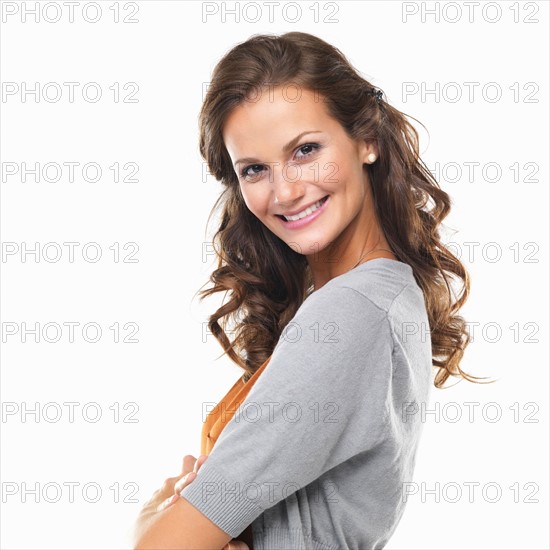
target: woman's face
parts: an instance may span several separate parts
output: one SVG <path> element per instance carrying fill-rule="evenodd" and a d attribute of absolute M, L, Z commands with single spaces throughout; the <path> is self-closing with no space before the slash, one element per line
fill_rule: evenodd
<path fill-rule="evenodd" d="M 275 88 L 264 92 L 258 100 L 244 102 L 232 110 L 223 128 L 223 139 L 238 177 L 242 195 L 249 210 L 271 231 L 297 252 L 308 256 L 320 252 L 333 242 L 339 240 L 347 247 L 352 245 L 352 236 L 357 228 L 368 232 L 371 201 L 364 198 L 369 191 L 367 177 L 363 169 L 369 153 L 378 153 L 374 145 L 351 140 L 340 123 L 328 114 L 322 98 L 309 90 L 293 86 Z M 287 222 L 280 218 L 283 213 L 303 216 L 304 208 L 317 208 L 321 199 L 326 200 L 317 211 L 309 213 L 303 220 Z M 343 238 L 347 231 L 349 238 Z"/>

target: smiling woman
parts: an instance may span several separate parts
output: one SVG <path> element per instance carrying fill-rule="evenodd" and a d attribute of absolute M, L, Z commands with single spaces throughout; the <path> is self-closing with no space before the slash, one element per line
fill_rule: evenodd
<path fill-rule="evenodd" d="M 437 368 L 434 383 L 439 389 L 450 376 L 477 381 L 458 366 L 469 341 L 465 320 L 457 314 L 469 293 L 469 277 L 463 265 L 442 243 L 437 229 L 450 210 L 450 200 L 419 157 L 417 132 L 404 115 L 383 99 L 383 93 L 359 75 L 339 50 L 315 36 L 297 31 L 280 35 L 257 35 L 231 49 L 217 64 L 200 115 L 200 150 L 211 172 L 225 187 L 216 204 L 222 205 L 221 222 L 216 234 L 218 265 L 210 277 L 215 286 L 201 292 L 201 298 L 217 292 L 231 292 L 230 300 L 209 317 L 209 327 L 228 355 L 245 372 L 223 399 L 244 398 L 225 425 L 210 415 L 203 432 L 202 451 L 210 453 L 194 479 L 179 492 L 181 498 L 152 518 L 142 533 L 138 548 L 222 548 L 229 540 L 247 532 L 253 549 L 382 549 L 396 528 L 404 511 L 403 486 L 412 479 L 422 426 L 418 411 L 430 398 L 433 366 Z M 235 339 L 230 343 L 225 328 L 233 318 Z M 215 425 L 217 441 L 213 449 L 206 438 Z M 451 276 L 463 284 L 460 294 L 450 287 Z"/>

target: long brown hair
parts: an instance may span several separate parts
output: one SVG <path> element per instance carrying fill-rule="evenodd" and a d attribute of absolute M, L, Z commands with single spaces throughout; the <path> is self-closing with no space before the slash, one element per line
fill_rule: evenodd
<path fill-rule="evenodd" d="M 243 381 L 247 380 L 271 355 L 282 332 L 313 288 L 311 272 L 305 256 L 295 251 L 274 234 L 249 211 L 240 192 L 239 182 L 222 138 L 223 125 L 231 110 L 267 86 L 278 86 L 290 83 L 316 92 L 322 97 L 331 116 L 337 119 L 352 139 L 376 141 L 380 157 L 376 163 L 365 165 L 372 186 L 375 208 L 385 236 L 395 256 L 412 267 L 415 279 L 423 292 L 430 326 L 433 366 L 437 368 L 434 385 L 440 389 L 450 375 L 472 381 L 480 378 L 464 373 L 459 365 L 470 339 L 465 320 L 457 313 L 467 299 L 471 280 L 464 266 L 441 242 L 438 227 L 450 210 L 450 200 L 419 156 L 418 133 L 402 113 L 372 93 L 373 85 L 359 75 L 340 51 L 316 36 L 301 32 L 289 32 L 281 35 L 256 35 L 237 45 L 224 55 L 214 69 L 199 117 L 200 137 L 199 148 L 211 174 L 225 186 L 209 216 L 221 206 L 221 221 L 212 241 L 219 264 L 208 279 L 215 286 L 199 292 L 201 300 L 216 292 L 231 291 L 229 300 L 209 317 L 208 327 L 231 359 L 244 369 Z M 454 300 L 450 276 L 455 276 L 461 284 L 461 293 Z M 224 330 L 233 321 L 234 340 L 230 342 Z"/>

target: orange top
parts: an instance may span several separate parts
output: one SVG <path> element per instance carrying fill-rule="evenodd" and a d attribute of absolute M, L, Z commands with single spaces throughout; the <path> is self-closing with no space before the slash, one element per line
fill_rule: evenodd
<path fill-rule="evenodd" d="M 247 395 L 269 362 L 271 358 L 270 356 L 258 369 L 246 383 L 240 377 L 235 383 L 228 392 L 222 399 L 208 414 L 203 425 L 201 435 L 201 449 L 200 454 L 209 455 L 216 441 L 226 424 L 231 420 L 239 406 L 243 403 Z"/>

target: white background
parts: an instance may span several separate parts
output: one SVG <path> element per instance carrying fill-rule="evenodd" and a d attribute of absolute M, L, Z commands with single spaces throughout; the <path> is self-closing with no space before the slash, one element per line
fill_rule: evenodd
<path fill-rule="evenodd" d="M 102 0 L 99 20 L 93 7 L 76 6 L 73 23 L 64 4 L 39 2 L 39 23 L 31 13 L 24 22 L 22 12 L 36 3 L 2 2 L 1 48 L 2 272 L 2 338 L 1 547 L 8 549 L 129 549 L 129 531 L 142 505 L 168 476 L 179 475 L 184 454 L 198 455 L 204 404 L 218 401 L 243 372 L 224 356 L 214 336 L 202 337 L 208 315 L 220 305 L 221 296 L 201 302 L 194 296 L 214 268 L 213 257 L 203 255 L 217 221 L 206 227 L 207 217 L 222 186 L 211 177 L 205 177 L 198 149 L 197 115 L 212 68 L 227 49 L 255 34 L 296 30 L 313 33 L 339 48 L 364 76 L 383 89 L 390 103 L 425 124 L 430 135 L 419 125 L 422 157 L 430 169 L 448 165 L 440 185 L 452 196 L 453 208 L 445 223 L 451 232 L 446 239 L 472 275 L 472 293 L 461 314 L 475 326 L 474 339 L 461 365 L 466 372 L 499 380 L 486 386 L 462 382 L 447 390 L 432 389 L 432 413 L 427 417 L 414 475 L 420 493 L 409 497 L 405 513 L 387 549 L 548 549 L 548 2 L 472 2 L 458 2 L 319 2 L 317 23 L 310 2 L 300 2 L 301 13 L 279 1 L 271 23 L 267 6 L 260 1 L 239 16 L 222 13 L 222 3 L 170 1 L 118 3 L 120 18 L 131 17 L 138 22 L 114 22 L 116 2 Z M 22 165 L 80 162 L 72 183 L 66 170 L 58 182 L 20 177 Z M 64 93 L 58 102 L 21 94 L 22 86 L 31 87 L 57 82 Z M 137 163 L 137 182 L 113 182 L 112 164 Z M 57 242 L 63 255 L 57 262 L 20 252 Z M 83 180 L 81 166 L 89 162 L 100 164 L 103 178 L 94 183 Z M 97 322 L 103 333 L 97 344 L 84 341 L 81 326 Z M 119 322 L 121 339 L 132 335 L 126 323 L 138 325 L 137 343 L 114 342 L 112 326 Z M 83 99 L 82 88 L 90 82 L 100 85 L 103 97 L 95 103 Z M 95 264 L 81 256 L 85 243 L 98 243 L 103 255 Z M 46 334 L 21 336 L 23 328 L 54 323 Z M 137 243 L 136 263 L 125 262 L 125 243 Z M 123 102 L 128 82 L 137 83 L 136 103 Z M 439 94 L 404 93 L 405 87 L 439 89 Z M 77 242 L 75 261 L 70 263 L 66 242 Z M 77 82 L 75 100 L 70 103 L 66 82 Z M 78 322 L 73 343 L 63 322 Z M 65 402 L 78 402 L 72 423 Z M 114 102 L 112 84 L 120 84 L 120 101 Z M 55 325 L 64 328 L 59 341 L 53 343 Z M 433 493 L 421 496 L 420 487 L 438 492 L 439 503 Z M 21 414 L 38 403 L 38 415 Z M 114 261 L 113 243 L 120 247 L 119 262 Z M 66 483 L 76 484 L 72 503 Z M 471 503 L 467 484 L 477 484 Z M 492 503 L 495 487 L 502 489 L 500 499 Z M 477 83 L 472 98 L 465 83 Z M 472 179 L 466 163 L 477 163 Z M 93 423 L 98 406 L 103 416 Z M 94 504 L 95 487 L 102 491 Z M 503 95 L 493 102 L 495 89 Z"/>

